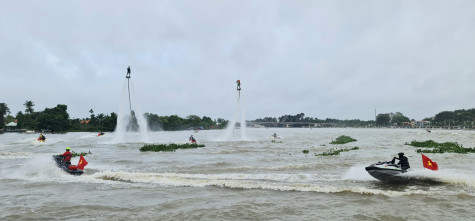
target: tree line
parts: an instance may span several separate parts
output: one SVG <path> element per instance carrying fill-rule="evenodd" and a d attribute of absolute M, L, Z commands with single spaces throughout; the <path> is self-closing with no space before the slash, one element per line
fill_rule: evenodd
<path fill-rule="evenodd" d="M 70 119 L 67 109 L 67 105 L 59 104 L 55 107 L 51 108 L 46 108 L 42 111 L 34 111 L 35 104 L 31 100 L 24 103 L 25 109 L 24 114 L 21 110 L 13 117 L 6 103 L 0 103 L 0 129 L 3 129 L 5 124 L 16 121 L 17 123 L 17 129 L 54 132 L 73 132 L 114 131 L 117 125 L 117 121 L 118 115 L 113 112 L 109 114 L 100 113 L 96 115 L 92 109 L 89 109 L 90 117 L 86 118 L 76 118 Z M 166 116 L 159 116 L 155 114 L 147 113 L 143 115 L 147 121 L 150 130 L 154 131 L 161 130 L 205 129 L 220 129 L 226 126 L 228 121 L 220 118 L 213 120 L 209 117 L 204 116 L 203 119 L 195 115 L 190 115 L 186 118 L 182 118 L 176 115 Z"/>
<path fill-rule="evenodd" d="M 197 129 L 221 129 L 227 127 L 228 121 L 221 118 L 214 120 L 209 117 L 205 116 L 202 118 L 196 115 L 190 115 L 185 118 L 182 118 L 176 115 L 166 116 L 159 116 L 155 114 L 145 113 L 144 116 L 147 121 L 150 131 L 167 130 L 174 130 Z"/>
<path fill-rule="evenodd" d="M 370 120 L 366 121 L 357 119 L 345 120 L 333 119 L 331 118 L 321 119 L 310 117 L 305 117 L 304 113 L 293 115 L 283 115 L 280 117 L 266 117 L 253 120 L 255 122 L 266 122 L 270 123 L 287 122 L 301 122 L 329 124 L 339 127 L 387 127 L 391 126 L 402 127 L 410 127 L 414 126 L 415 119 L 411 119 L 400 112 L 391 113 L 382 113 L 377 115 L 375 120 Z M 475 128 L 475 108 L 450 111 L 443 111 L 437 114 L 433 117 L 425 118 L 423 120 L 424 126 L 435 127 L 445 127 L 449 126 L 454 127 Z"/>
<path fill-rule="evenodd" d="M 79 118 L 70 119 L 67 109 L 67 105 L 59 104 L 55 107 L 36 112 L 34 109 L 35 104 L 31 101 L 25 101 L 24 105 L 25 107 L 24 114 L 21 110 L 14 116 L 10 115 L 11 113 L 6 103 L 0 103 L 0 129 L 3 129 L 4 125 L 10 122 L 17 121 L 17 129 L 58 132 L 78 131 L 114 131 L 117 124 L 117 114 L 113 112 L 109 114 L 94 114 L 94 110 L 90 109 L 90 117 L 81 119 Z M 401 127 L 412 126 L 408 123 L 416 121 L 399 112 L 394 113 L 384 113 L 376 115 L 376 120 L 370 120 L 366 121 L 357 119 L 346 120 L 332 119 L 333 118 L 320 119 L 312 117 L 306 117 L 304 113 L 292 115 L 283 115 L 280 117 L 267 117 L 255 119 L 254 122 L 300 122 L 329 124 L 334 126 L 343 127 L 372 127 L 377 126 L 381 127 L 394 126 Z M 150 130 L 154 131 L 161 130 L 207 129 L 221 129 L 227 126 L 228 121 L 221 118 L 214 120 L 206 116 L 201 117 L 194 115 L 190 115 L 185 118 L 182 118 L 176 115 L 166 116 L 160 116 L 150 113 L 145 113 L 144 116 L 147 121 Z M 422 119 L 428 123 L 430 127 L 457 127 L 474 128 L 475 124 L 475 108 L 465 110 L 443 111 L 432 117 Z"/>
<path fill-rule="evenodd" d="M 463 127 L 472 127 L 473 129 L 475 122 L 475 108 L 471 108 L 466 110 L 464 109 L 452 111 L 443 111 L 435 115 L 434 117 L 430 118 L 426 118 L 423 120 L 430 121 L 431 121 L 432 125 L 438 127 L 454 126 Z"/>
<path fill-rule="evenodd" d="M 390 113 L 378 114 L 376 117 L 376 126 L 403 126 L 405 125 L 409 126 L 411 121 L 408 117 L 403 115 L 401 112 L 398 112 L 394 113 Z"/>
<path fill-rule="evenodd" d="M 332 119 L 334 118 L 319 119 L 316 117 L 305 117 L 304 113 L 294 115 L 283 115 L 277 118 L 275 117 L 269 117 L 259 118 L 252 121 L 257 122 L 266 122 L 271 123 L 276 122 L 274 123 L 283 122 L 294 122 L 307 123 L 324 124 L 336 126 L 341 127 L 366 127 L 375 125 L 373 120 L 366 121 L 357 119 L 346 120 Z M 302 125 L 293 125 L 296 127 L 300 127 Z"/>

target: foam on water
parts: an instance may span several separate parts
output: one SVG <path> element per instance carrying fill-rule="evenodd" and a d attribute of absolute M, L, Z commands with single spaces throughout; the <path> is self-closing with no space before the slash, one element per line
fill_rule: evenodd
<path fill-rule="evenodd" d="M 472 171 L 469 174 L 455 170 L 434 171 L 426 169 L 412 169 L 408 172 L 403 174 L 402 175 L 414 181 L 429 182 L 441 182 L 453 185 L 459 185 L 464 186 L 475 187 L 475 175 Z M 373 180 L 377 180 L 370 175 L 365 169 L 365 165 L 357 165 L 359 166 L 354 166 L 348 169 L 342 177 L 343 179 L 348 180 L 369 181 Z"/>
<path fill-rule="evenodd" d="M 458 170 L 447 169 L 436 171 L 425 169 L 416 169 L 418 170 L 413 170 L 406 175 L 413 177 L 417 177 L 429 179 L 446 183 L 448 184 L 466 186 L 471 187 L 475 187 L 475 171 L 467 171 L 463 172 Z"/>
<path fill-rule="evenodd" d="M 351 215 L 374 211 L 375 206 L 380 208 L 397 206 L 400 211 L 404 210 L 421 211 L 416 215 L 427 214 L 431 220 L 440 218 L 440 210 L 457 220 L 467 220 L 474 215 L 469 209 L 475 195 L 475 171 L 469 166 L 473 160 L 473 154 L 442 154 L 428 157 L 438 162 L 440 171 L 423 170 L 419 154 L 414 153 L 416 149 L 402 144 L 413 139 L 415 130 L 339 129 L 276 129 L 277 134 L 285 136 L 285 144 L 270 143 L 269 137 L 274 130 L 248 128 L 249 135 L 256 137 L 258 141 L 213 142 L 214 138 L 223 134 L 221 130 L 206 130 L 199 133 L 199 141 L 205 144 L 205 148 L 182 150 L 175 152 L 140 152 L 140 134 L 129 133 L 125 143 L 110 143 L 115 134 L 107 133 L 106 137 L 96 137 L 96 133 L 47 134 L 48 141 L 42 146 L 29 145 L 34 136 L 22 134 L 2 134 L 0 142 L 0 184 L 5 186 L 1 198 L 15 203 L 16 207 L 3 207 L 2 213 L 9 211 L 13 214 L 29 214 L 33 217 L 38 216 L 25 210 L 23 204 L 37 211 L 44 211 L 47 205 L 62 205 L 74 212 L 81 213 L 80 207 L 85 204 L 95 208 L 87 211 L 92 218 L 102 216 L 113 219 L 122 215 L 115 212 L 114 208 L 127 208 L 136 201 L 145 200 L 143 206 L 125 212 L 134 215 L 142 212 L 150 217 L 157 216 L 154 209 L 148 211 L 143 207 L 160 208 L 165 214 L 180 213 L 195 213 L 200 216 L 218 208 L 217 204 L 225 204 L 230 207 L 219 207 L 219 211 L 234 212 L 236 207 L 249 208 L 253 205 L 274 205 L 275 201 L 281 206 L 293 210 L 297 213 L 315 211 L 316 219 L 335 218 L 332 214 L 320 216 L 324 208 L 332 207 L 330 214 L 343 213 L 353 209 L 346 218 L 352 219 Z M 365 166 L 382 158 L 389 158 L 401 149 L 410 157 L 412 170 L 404 175 L 416 180 L 406 185 L 387 184 L 373 178 L 364 170 Z M 85 157 L 89 163 L 82 176 L 69 175 L 56 166 L 50 156 L 58 151 L 63 152 L 66 145 L 70 145 L 75 152 L 90 150 L 94 153 Z M 343 153 L 337 156 L 320 157 L 302 153 L 302 149 L 310 149 L 311 153 L 320 152 L 333 146 L 327 143 L 342 134 L 347 134 L 358 138 L 360 149 Z M 189 131 L 155 132 L 150 138 L 160 142 L 180 142 L 188 140 Z M 74 200 L 73 207 L 64 203 L 60 189 L 68 189 L 72 184 L 84 200 Z M 473 146 L 473 131 L 467 135 L 462 133 L 457 141 L 466 146 Z M 451 141 L 451 132 L 438 131 L 441 135 L 439 141 Z M 45 191 L 44 196 L 24 195 L 25 191 L 32 192 Z M 132 204 L 114 200 L 119 193 Z M 269 218 L 268 213 L 253 218 L 257 220 Z M 263 211 L 276 206 L 263 206 L 254 209 Z M 325 142 L 325 147 L 311 147 Z M 373 216 L 374 220 L 386 218 L 381 216 Z M 50 207 L 53 215 L 58 207 Z M 302 217 L 286 217 L 289 221 Z M 158 196 L 146 198 L 152 193 Z M 280 213 L 278 207 L 273 213 Z M 420 136 L 429 136 L 424 132 Z M 285 211 L 278 216 L 289 213 Z M 73 164 L 78 162 L 74 157 Z M 100 204 L 106 207 L 96 207 Z M 58 217 L 64 219 L 72 217 Z"/>
<path fill-rule="evenodd" d="M 93 177 L 103 180 L 112 180 L 124 182 L 141 183 L 152 183 L 167 186 L 178 186 L 201 187 L 212 186 L 245 189 L 260 189 L 282 191 L 321 192 L 319 193 L 336 193 L 349 192 L 361 194 L 380 195 L 391 197 L 395 197 L 411 195 L 415 194 L 420 195 L 430 195 L 430 192 L 417 189 L 412 190 L 398 191 L 389 190 L 371 189 L 364 187 L 347 185 L 343 186 L 315 184 L 311 181 L 317 177 L 306 174 L 295 175 L 297 174 L 222 174 L 218 175 L 196 174 L 160 173 L 140 173 L 122 172 L 105 172 L 93 174 Z M 323 177 L 322 179 L 329 180 Z"/>
<path fill-rule="evenodd" d="M 139 135 L 139 139 L 134 138 L 133 140 L 136 142 L 149 142 L 149 131 L 147 122 L 140 107 L 136 101 L 136 95 L 134 87 L 132 82 L 130 82 L 131 94 L 132 99 L 130 100 L 131 104 L 130 105 L 135 108 L 130 111 L 129 105 L 125 105 L 129 103 L 127 91 L 127 79 L 126 79 L 122 90 L 119 108 L 117 120 L 117 124 L 114 135 L 115 134 L 113 142 L 117 143 L 121 143 L 125 141 L 125 140 L 130 141 L 131 139 L 129 136 L 130 134 Z M 137 132 L 127 131 L 127 126 L 131 119 L 131 111 L 135 111 L 135 115 L 139 128 Z"/>
<path fill-rule="evenodd" d="M 28 152 L 0 152 L 0 159 L 20 159 L 29 158 L 32 154 Z"/>
<path fill-rule="evenodd" d="M 346 180 L 350 180 L 367 181 L 376 180 L 375 178 L 368 174 L 368 173 L 365 169 L 366 166 L 364 165 L 356 165 L 358 166 L 353 166 L 348 169 L 342 177 L 342 178 Z"/>
<path fill-rule="evenodd" d="M 30 140 L 29 142 L 34 146 L 40 146 L 47 145 L 47 144 L 46 142 L 42 142 L 37 140 Z M 52 143 L 49 141 L 48 139 L 48 143 Z"/>
<path fill-rule="evenodd" d="M 246 128 L 245 113 L 244 108 L 241 107 L 245 104 L 243 104 L 243 100 L 237 98 L 237 101 L 234 115 L 232 119 L 228 124 L 226 128 L 223 137 L 218 141 L 229 141 L 242 140 L 240 141 L 248 140 L 246 132 Z M 234 134 L 235 132 L 235 127 L 238 120 L 240 120 L 240 138 L 239 138 Z"/>
<path fill-rule="evenodd" d="M 17 179 L 38 182 L 48 182 L 62 180 L 69 180 L 72 176 L 66 173 L 56 166 L 50 155 L 38 155 L 33 158 L 29 158 L 20 162 L 20 164 L 18 164 L 13 167 L 0 171 L 1 176 L 8 179 Z"/>

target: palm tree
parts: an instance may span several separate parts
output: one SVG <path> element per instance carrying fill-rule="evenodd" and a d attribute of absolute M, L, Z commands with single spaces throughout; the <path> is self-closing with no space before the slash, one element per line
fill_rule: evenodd
<path fill-rule="evenodd" d="M 25 113 L 29 113 L 29 114 L 33 113 L 34 109 L 33 110 L 33 106 L 35 106 L 34 102 L 30 101 L 25 101 L 25 103 L 23 104 L 26 108 Z"/>
<path fill-rule="evenodd" d="M 5 120 L 4 117 L 6 114 L 10 114 L 10 111 L 8 107 L 5 103 L 0 103 L 0 128 L 3 128 L 5 124 Z"/>

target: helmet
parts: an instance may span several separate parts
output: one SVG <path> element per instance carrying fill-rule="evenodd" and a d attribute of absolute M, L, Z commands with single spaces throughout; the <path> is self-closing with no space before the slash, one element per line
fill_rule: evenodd
<path fill-rule="evenodd" d="M 405 154 L 401 152 L 397 154 L 400 156 L 403 156 Z"/>
<path fill-rule="evenodd" d="M 69 151 L 70 149 L 70 147 L 67 147 L 66 150 Z"/>

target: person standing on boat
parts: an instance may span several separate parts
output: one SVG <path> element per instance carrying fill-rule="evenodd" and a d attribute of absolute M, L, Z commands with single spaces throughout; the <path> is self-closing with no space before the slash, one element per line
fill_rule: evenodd
<path fill-rule="evenodd" d="M 404 152 L 403 154 L 402 152 L 398 154 L 399 158 L 396 157 L 395 156 L 391 162 L 393 164 L 395 163 L 395 159 L 398 159 L 399 160 L 398 165 L 400 165 L 403 170 L 406 170 L 410 168 L 409 161 L 408 163 L 408 159 L 405 155 L 404 157 Z"/>
<path fill-rule="evenodd" d="M 68 165 L 72 164 L 71 163 L 71 159 L 72 155 L 70 151 L 70 147 L 67 147 L 66 150 L 67 151 L 63 153 L 63 162 Z"/>

